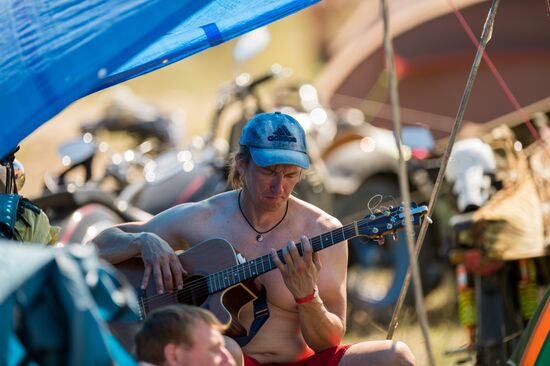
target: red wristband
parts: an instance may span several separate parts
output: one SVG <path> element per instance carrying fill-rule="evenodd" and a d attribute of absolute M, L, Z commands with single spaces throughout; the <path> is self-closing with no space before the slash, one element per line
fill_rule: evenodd
<path fill-rule="evenodd" d="M 306 296 L 302 298 L 295 298 L 295 302 L 298 304 L 303 304 L 308 302 L 312 300 L 316 297 L 317 291 L 317 287 L 315 287 L 312 294 Z"/>

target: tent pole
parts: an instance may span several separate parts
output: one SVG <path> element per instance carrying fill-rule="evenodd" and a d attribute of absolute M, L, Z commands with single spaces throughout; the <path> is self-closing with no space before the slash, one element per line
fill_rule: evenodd
<path fill-rule="evenodd" d="M 491 37 L 496 13 L 500 0 L 493 0 L 483 28 L 483 32 L 481 36 L 481 41 L 479 46 L 470 72 L 456 117 L 445 153 L 442 158 L 440 169 L 433 189 L 428 208 L 428 217 L 432 213 L 434 205 L 440 190 L 441 185 L 451 152 L 470 97 L 473 86 L 485 48 Z M 392 339 L 394 330 L 397 326 L 397 319 L 410 283 L 411 271 L 411 266 L 409 266 L 398 301 L 395 308 L 388 330 L 387 339 Z M 427 229 L 428 220 L 423 220 L 416 243 L 416 252 L 414 257 L 411 257 L 411 263 L 416 262 L 424 240 Z"/>
<path fill-rule="evenodd" d="M 386 66 L 388 73 L 389 87 L 394 135 L 399 155 L 399 168 L 398 175 L 401 194 L 404 204 L 406 237 L 407 247 L 409 254 L 410 262 L 408 275 L 412 270 L 416 309 L 428 357 L 429 365 L 433 366 L 434 362 L 429 334 L 429 329 L 425 306 L 424 307 L 422 286 L 415 254 L 414 243 L 414 233 L 410 215 L 411 207 L 410 191 L 408 181 L 408 173 L 401 142 L 401 125 L 397 84 L 397 79 L 395 73 L 394 57 L 389 26 L 389 18 L 387 4 L 387 0 L 380 0 L 384 27 L 384 43 Z"/>

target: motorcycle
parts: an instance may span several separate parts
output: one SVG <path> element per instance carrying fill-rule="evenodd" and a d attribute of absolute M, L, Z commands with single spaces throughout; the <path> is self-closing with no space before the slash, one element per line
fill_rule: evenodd
<path fill-rule="evenodd" d="M 66 245 L 72 243 L 86 243 L 103 230 L 116 224 L 135 221 L 147 221 L 152 215 L 120 200 L 117 196 L 95 184 L 78 185 L 74 183 L 69 183 L 63 186 L 57 185 L 54 192 L 45 192 L 40 196 L 33 199 L 36 204 L 42 208 L 52 223 L 62 228 L 57 245 Z M 93 154 L 89 148 L 88 154 L 79 156 L 80 160 L 73 156 L 71 166 L 60 175 L 64 177 L 68 171 L 82 166 L 87 170 L 91 163 Z M 74 146 L 78 144 L 80 151 L 88 142 L 70 144 Z"/>
<path fill-rule="evenodd" d="M 63 144 L 58 151 L 65 169 L 57 175 L 45 174 L 43 194 L 35 200 L 46 212 L 53 222 L 62 228 L 59 244 L 87 242 L 104 229 L 115 224 L 130 221 L 145 221 L 152 217 L 150 208 L 141 209 L 128 200 L 121 198 L 122 192 L 126 195 L 138 185 L 143 185 L 143 172 L 159 157 L 167 151 L 174 151 L 176 147 L 177 133 L 176 122 L 152 105 L 134 95 L 128 88 L 118 88 L 106 108 L 102 118 L 95 122 L 81 126 L 81 137 Z M 122 132 L 131 137 L 130 146 L 122 154 L 112 150 L 106 141 L 102 141 L 97 137 L 106 133 L 115 134 Z M 98 179 L 93 176 L 100 154 L 108 154 L 108 160 Z"/>
<path fill-rule="evenodd" d="M 470 139 L 457 142 L 454 147 L 446 177 L 452 185 L 458 213 L 452 216 L 449 222 L 450 244 L 448 255 L 449 262 L 455 267 L 459 320 L 468 332 L 469 342 L 464 349 L 448 353 L 466 352 L 476 365 L 505 365 L 518 343 L 525 326 L 535 311 L 538 301 L 540 287 L 546 287 L 550 283 L 548 253 L 543 247 L 537 249 L 535 245 L 538 227 L 533 231 L 526 227 L 519 234 L 522 240 L 512 240 L 515 245 L 508 247 L 501 246 L 507 239 L 498 233 L 512 225 L 511 221 L 485 221 L 481 219 L 487 210 L 499 211 L 495 206 L 507 200 L 515 200 L 532 174 L 527 170 L 522 170 L 523 154 L 520 141 L 508 137 L 508 129 L 493 130 L 492 136 L 502 136 L 490 141 L 492 145 L 479 139 Z M 517 205 L 529 206 L 533 196 L 524 195 Z M 537 221 L 537 212 L 530 208 L 529 221 Z M 516 176 L 520 170 L 523 177 Z M 503 205 L 500 211 L 506 211 Z M 515 211 L 514 215 L 523 215 Z M 518 233 L 509 235 L 515 237 Z"/>
<path fill-rule="evenodd" d="M 126 221 L 146 220 L 155 214 L 181 203 L 198 201 L 227 190 L 227 164 L 231 151 L 227 139 L 220 137 L 225 126 L 220 123 L 226 110 L 235 105 L 243 105 L 241 120 L 245 121 L 249 116 L 264 111 L 258 103 L 245 107 L 246 103 L 259 99 L 255 93 L 258 86 L 279 76 L 284 70 L 276 64 L 268 73 L 253 80 L 249 75 L 243 73 L 221 90 L 209 134 L 202 138 L 195 138 L 187 149 L 168 148 L 157 150 L 151 155 L 151 135 L 162 143 L 167 140 L 165 131 L 154 124 L 160 119 L 131 124 L 125 118 L 107 118 L 82 128 L 83 137 L 61 145 L 59 152 L 67 168 L 58 175 L 46 175 L 44 194 L 35 199 L 62 228 L 61 243 L 88 241 L 102 229 L 110 225 Z M 98 142 L 95 137 L 99 130 L 118 131 L 127 128 L 143 138 L 137 140 L 139 145 L 120 154 L 111 152 L 104 172 L 98 180 L 93 179 L 94 164 L 100 152 L 109 152 L 105 142 Z M 320 196 L 304 183 L 297 188 L 301 197 L 313 201 Z M 237 123 L 230 128 L 232 135 L 241 134 Z M 83 174 L 69 179 L 70 175 L 77 170 L 83 170 Z M 305 182 L 312 181 L 309 177 Z"/>
<path fill-rule="evenodd" d="M 184 150 L 170 150 L 160 155 L 150 164 L 145 166 L 144 173 L 146 184 L 142 181 L 130 186 L 120 193 L 120 198 L 133 205 L 154 214 L 180 203 L 199 201 L 229 189 L 227 181 L 228 173 L 228 165 L 231 155 L 238 150 L 238 139 L 245 122 L 254 115 L 266 111 L 257 92 L 263 84 L 284 76 L 288 72 L 279 65 L 273 65 L 268 72 L 252 79 L 248 73 L 240 74 L 232 81 L 222 87 L 218 95 L 209 133 L 203 137 L 195 137 L 189 147 Z M 330 198 L 324 188 L 314 163 L 312 168 L 306 172 L 304 180 L 297 185 L 295 193 L 301 198 L 322 208 L 330 209 Z M 235 111 L 239 112 L 235 119 Z"/>

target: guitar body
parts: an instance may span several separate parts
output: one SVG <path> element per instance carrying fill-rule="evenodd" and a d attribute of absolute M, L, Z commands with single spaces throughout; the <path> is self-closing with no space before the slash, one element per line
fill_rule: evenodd
<path fill-rule="evenodd" d="M 229 325 L 226 334 L 233 337 L 246 335 L 246 329 L 239 324 L 237 320 L 239 310 L 247 303 L 256 299 L 258 291 L 255 286 L 252 278 L 219 292 L 209 295 L 206 278 L 209 275 L 239 264 L 234 248 L 226 241 L 222 239 L 212 239 L 201 243 L 178 255 L 183 268 L 189 273 L 184 280 L 184 290 L 158 295 L 154 279 L 150 278 L 148 286 L 144 291 L 140 289 L 144 268 L 142 259 L 138 257 L 116 264 L 117 269 L 122 272 L 138 294 L 141 319 L 145 319 L 151 311 L 164 306 L 181 303 L 199 306 L 209 310 L 224 324 Z M 142 322 L 132 323 L 117 321 L 110 324 L 112 331 L 128 350 L 132 350 L 135 334 Z"/>

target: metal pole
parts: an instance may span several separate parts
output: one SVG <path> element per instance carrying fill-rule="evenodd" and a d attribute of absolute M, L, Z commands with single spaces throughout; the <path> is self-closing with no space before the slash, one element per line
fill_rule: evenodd
<path fill-rule="evenodd" d="M 386 0 L 381 0 L 381 4 L 384 27 L 384 44 L 386 63 L 388 74 L 393 126 L 395 139 L 399 155 L 399 184 L 402 197 L 404 202 L 406 238 L 410 261 L 409 274 L 412 270 L 416 309 L 430 366 L 434 365 L 430 339 L 428 321 L 423 300 L 423 291 L 416 258 L 414 246 L 414 233 L 410 213 L 411 207 L 410 192 L 408 182 L 408 176 L 406 162 L 403 156 L 403 151 L 401 141 L 401 126 L 398 94 L 393 55 L 393 49 L 390 37 L 389 26 L 389 18 Z"/>
<path fill-rule="evenodd" d="M 465 112 L 477 73 L 485 48 L 491 37 L 496 13 L 500 0 L 493 0 L 484 26 L 480 44 L 478 48 L 467 82 L 451 133 L 445 154 L 443 156 L 441 164 L 428 207 L 428 217 L 432 213 L 435 202 L 438 196 L 451 151 L 453 146 Z M 387 339 L 392 339 L 394 330 L 397 326 L 397 319 L 405 298 L 410 283 L 411 267 L 409 267 L 405 280 L 388 329 Z M 424 220 L 421 226 L 419 234 L 416 243 L 416 252 L 414 258 L 411 258 L 411 263 L 416 262 L 424 240 L 427 229 L 428 220 Z"/>

